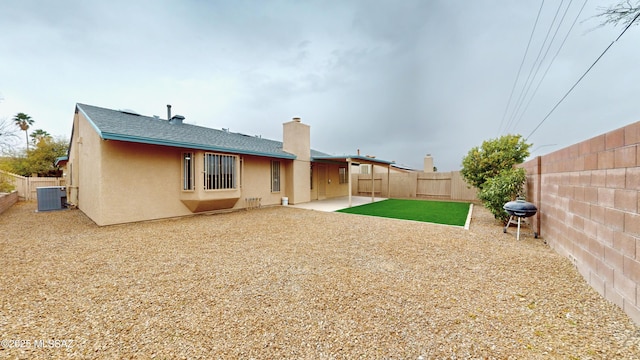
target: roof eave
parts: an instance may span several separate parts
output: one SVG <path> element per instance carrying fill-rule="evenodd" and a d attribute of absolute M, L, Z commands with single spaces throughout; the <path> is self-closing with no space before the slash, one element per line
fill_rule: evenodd
<path fill-rule="evenodd" d="M 68 162 L 69 158 L 68 156 L 64 156 L 60 157 L 57 157 L 54 163 L 55 166 L 60 166 L 60 163 L 64 163 Z"/>
<path fill-rule="evenodd" d="M 76 104 L 76 109 L 78 109 L 82 113 L 85 118 L 90 124 L 93 128 L 98 134 L 102 139 L 103 137 L 102 132 L 99 128 L 93 121 L 88 114 L 84 111 L 80 105 L 81 104 Z"/>
<path fill-rule="evenodd" d="M 349 155 L 335 156 L 318 156 L 312 157 L 312 160 L 332 160 L 334 161 L 344 159 L 350 159 L 354 162 L 358 162 L 358 160 L 363 161 L 361 162 L 378 163 L 388 165 L 395 163 L 393 161 L 389 161 L 358 155 Z"/>

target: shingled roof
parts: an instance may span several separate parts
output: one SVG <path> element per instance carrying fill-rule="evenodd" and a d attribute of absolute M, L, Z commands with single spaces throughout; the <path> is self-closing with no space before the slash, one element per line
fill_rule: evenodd
<path fill-rule="evenodd" d="M 172 124 L 168 121 L 154 117 L 144 116 L 128 111 L 113 110 L 79 103 L 75 106 L 88 120 L 102 139 L 161 145 L 165 146 L 253 155 L 289 159 L 295 159 L 296 156 L 282 150 L 283 146 L 282 142 L 266 139 L 259 137 L 209 128 L 188 124 Z M 325 156 L 329 155 L 318 151 L 311 150 L 311 156 Z"/>

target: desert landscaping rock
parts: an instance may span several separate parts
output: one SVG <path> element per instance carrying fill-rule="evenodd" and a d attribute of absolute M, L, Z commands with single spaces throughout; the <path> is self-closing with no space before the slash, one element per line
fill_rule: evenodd
<path fill-rule="evenodd" d="M 506 235 L 488 212 L 476 205 L 469 232 L 458 227 L 280 207 L 122 225 L 99 228 L 78 210 L 35 213 L 35 203 L 18 203 L 0 216 L 0 341 L 0 358 L 48 359 L 53 358 L 183 358 L 187 359 L 248 358 L 370 359 L 493 358 L 632 359 L 640 357 L 640 329 L 616 306 L 608 302 L 587 285 L 571 263 L 524 229 L 518 243 L 512 230 Z M 39 339 L 61 346 L 47 348 L 34 346 Z M 21 348 L 6 340 L 24 340 Z"/>

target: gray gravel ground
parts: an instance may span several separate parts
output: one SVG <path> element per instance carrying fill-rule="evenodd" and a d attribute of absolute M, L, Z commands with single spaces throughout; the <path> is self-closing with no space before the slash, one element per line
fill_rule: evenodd
<path fill-rule="evenodd" d="M 99 228 L 78 210 L 35 213 L 35 203 L 19 203 L 0 216 L 0 341 L 0 358 L 255 358 L 364 359 L 496 358 L 627 359 L 640 358 L 640 331 L 620 309 L 602 298 L 587 285 L 571 264 L 525 230 L 517 243 L 513 232 L 506 235 L 485 209 L 475 206 L 470 230 L 432 224 L 278 207 Z"/>

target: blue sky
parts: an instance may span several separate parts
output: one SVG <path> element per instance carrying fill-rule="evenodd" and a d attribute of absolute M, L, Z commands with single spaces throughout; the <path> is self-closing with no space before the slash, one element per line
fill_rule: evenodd
<path fill-rule="evenodd" d="M 166 117 L 166 104 L 173 105 L 173 113 L 186 116 L 186 122 L 281 140 L 283 123 L 297 116 L 311 126 L 312 148 L 336 155 L 360 152 L 421 169 L 425 154 L 431 154 L 439 171 L 457 170 L 469 148 L 508 132 L 527 136 L 608 45 L 621 33 L 622 27 L 597 28 L 598 20 L 589 18 L 612 1 L 589 1 L 527 109 L 502 119 L 541 1 L 440 0 L 366 1 L 69 1 L 4 0 L 0 17 L 0 97 L 0 118 L 9 119 L 18 112 L 28 113 L 36 122 L 32 129 L 41 128 L 56 136 L 69 138 L 75 102 L 116 109 L 130 109 L 145 115 Z M 640 120 L 637 97 L 640 92 L 640 26 L 631 27 L 556 110 L 530 138 L 537 156 Z M 518 95 L 540 49 L 561 1 L 545 1 L 514 98 Z M 557 19 L 568 10 L 530 91 L 530 95 L 585 1 L 563 1 Z"/>

